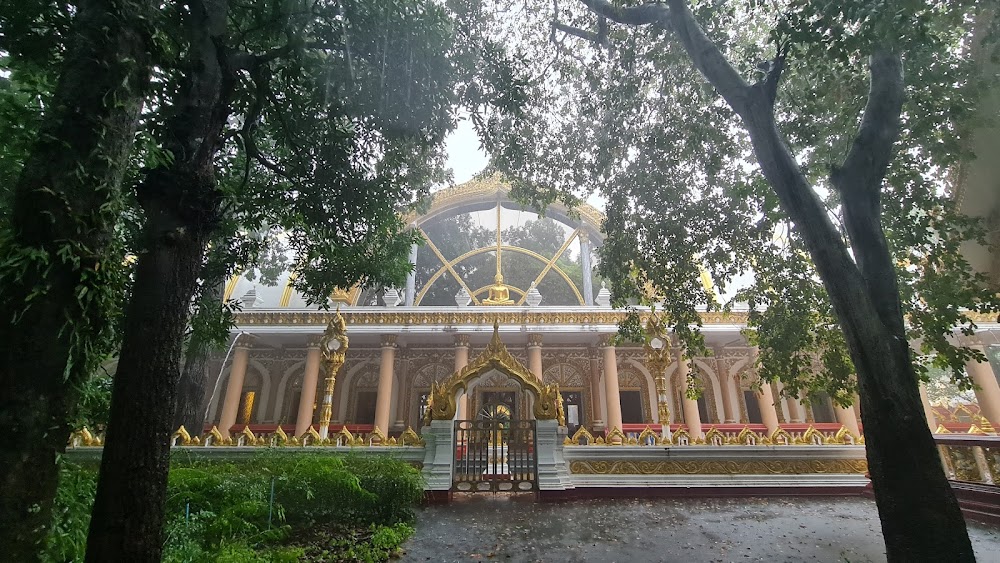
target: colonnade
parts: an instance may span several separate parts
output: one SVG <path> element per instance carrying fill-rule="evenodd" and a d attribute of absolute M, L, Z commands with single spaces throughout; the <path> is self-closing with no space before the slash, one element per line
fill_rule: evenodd
<path fill-rule="evenodd" d="M 604 335 L 590 357 L 590 390 L 593 412 L 589 425 L 608 429 L 623 428 L 621 398 L 619 384 L 617 350 L 610 335 Z M 399 391 L 394 371 L 397 347 L 395 335 L 383 335 L 381 342 L 374 424 L 386 436 L 390 430 L 390 418 L 394 396 L 399 400 Z M 303 435 L 315 422 L 314 408 L 322 361 L 318 340 L 312 340 L 307 348 L 300 399 L 295 420 L 295 435 Z M 236 423 L 250 354 L 249 348 L 237 345 L 234 350 L 229 380 L 225 393 L 218 427 L 225 436 Z M 806 420 L 804 406 L 794 398 L 777 399 L 770 385 L 764 383 L 754 391 L 762 422 L 769 434 L 779 428 L 779 412 L 783 412 L 779 401 L 783 400 L 788 422 L 799 423 Z M 989 363 L 970 362 L 966 369 L 978 387 L 976 394 L 983 414 L 996 428 L 1000 428 L 1000 389 Z M 740 423 L 738 396 L 742 389 L 737 377 L 730 377 L 725 369 L 718 369 L 721 403 L 719 419 L 726 423 Z M 681 392 L 681 405 L 677 405 L 690 435 L 695 436 L 704 434 L 697 401 Z M 540 379 L 543 371 L 542 334 L 529 334 L 527 347 L 528 369 Z M 454 368 L 457 372 L 469 364 L 470 344 L 468 335 L 455 335 L 454 340 Z M 834 413 L 838 422 L 857 435 L 860 430 L 854 408 L 842 408 L 834 405 Z M 681 351 L 675 359 L 675 370 L 672 379 L 687 386 L 689 366 Z M 464 392 L 458 399 L 457 415 L 460 419 L 469 418 L 469 398 Z M 927 399 L 925 388 L 920 389 L 930 427 L 935 430 L 937 422 Z M 755 364 L 757 351 L 751 348 L 749 366 Z"/>

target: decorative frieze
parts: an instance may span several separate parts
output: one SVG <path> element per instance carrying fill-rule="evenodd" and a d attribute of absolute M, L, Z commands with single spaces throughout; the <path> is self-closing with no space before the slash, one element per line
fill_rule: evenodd
<path fill-rule="evenodd" d="M 865 474 L 869 468 L 865 459 L 787 459 L 775 460 L 755 459 L 707 460 L 670 460 L 648 461 L 617 460 L 613 461 L 589 460 L 575 460 L 570 462 L 570 474 L 599 475 L 612 474 L 627 475 L 792 475 L 815 474 Z"/>

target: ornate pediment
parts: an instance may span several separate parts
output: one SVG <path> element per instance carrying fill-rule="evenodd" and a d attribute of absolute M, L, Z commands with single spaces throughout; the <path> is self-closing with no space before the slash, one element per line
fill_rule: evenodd
<path fill-rule="evenodd" d="M 429 411 L 433 420 L 450 420 L 454 418 L 457 410 L 455 395 L 460 390 L 466 390 L 469 383 L 482 375 L 494 370 L 514 379 L 521 384 L 522 388 L 532 393 L 535 397 L 534 414 L 536 419 L 545 420 L 558 419 L 558 385 L 546 385 L 510 353 L 500 338 L 498 322 L 494 322 L 494 330 L 492 339 L 483 352 L 465 367 L 455 373 L 445 381 L 433 384 L 431 389 Z"/>

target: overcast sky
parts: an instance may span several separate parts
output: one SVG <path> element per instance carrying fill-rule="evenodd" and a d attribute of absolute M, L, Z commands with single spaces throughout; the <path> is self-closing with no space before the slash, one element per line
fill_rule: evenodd
<path fill-rule="evenodd" d="M 477 173 L 486 167 L 488 163 L 488 157 L 485 152 L 480 149 L 480 141 L 470 121 L 462 119 L 457 128 L 447 139 L 446 144 L 448 155 L 448 164 L 454 172 L 454 184 L 460 184 L 468 181 Z"/>

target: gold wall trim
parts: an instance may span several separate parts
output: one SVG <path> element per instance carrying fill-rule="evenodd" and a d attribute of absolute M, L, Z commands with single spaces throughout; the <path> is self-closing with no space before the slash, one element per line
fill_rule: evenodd
<path fill-rule="evenodd" d="M 378 325 L 477 325 L 490 326 L 496 321 L 503 325 L 548 324 L 583 325 L 614 325 L 625 319 L 627 312 L 610 310 L 602 311 L 546 311 L 542 308 L 527 310 L 504 310 L 501 306 L 489 311 L 423 311 L 397 312 L 389 310 L 382 312 L 341 312 L 349 326 Z M 305 325 L 326 326 L 334 315 L 333 311 L 256 311 L 236 313 L 236 324 L 240 326 L 272 326 Z M 707 325 L 718 324 L 740 325 L 746 323 L 747 314 L 743 313 L 714 313 L 702 313 L 702 322 Z M 644 323 L 648 314 L 639 314 Z"/>
<path fill-rule="evenodd" d="M 680 461 L 676 460 L 664 461 L 595 461 L 575 460 L 570 463 L 571 474 L 592 475 L 784 475 L 815 474 L 865 474 L 868 468 L 867 461 L 862 459 L 792 459 L 790 460 L 700 460 Z"/>

